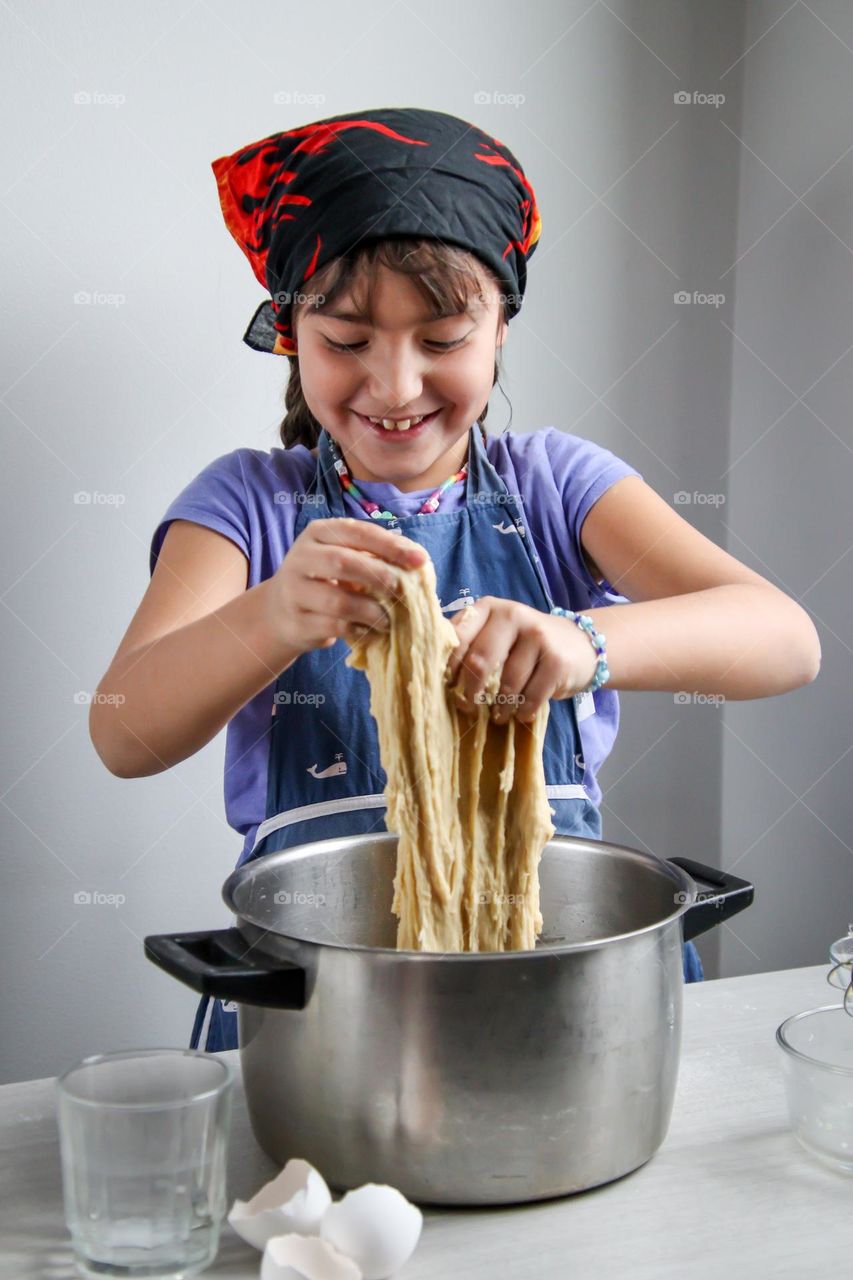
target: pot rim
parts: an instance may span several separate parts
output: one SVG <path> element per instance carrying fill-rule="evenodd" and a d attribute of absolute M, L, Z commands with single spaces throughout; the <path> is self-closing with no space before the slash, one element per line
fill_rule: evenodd
<path fill-rule="evenodd" d="M 265 927 L 238 909 L 233 899 L 236 892 L 257 865 L 275 857 L 285 862 L 290 855 L 317 856 L 345 840 L 353 844 L 397 841 L 396 833 L 384 831 L 347 837 L 332 837 L 269 853 L 235 868 L 222 885 L 222 900 L 236 918 L 240 927 L 246 924 L 268 936 L 308 947 L 326 948 L 423 963 L 452 962 L 507 963 L 520 958 L 539 960 L 549 957 L 597 950 L 613 943 L 627 941 L 662 929 L 684 915 L 696 900 L 699 891 L 694 879 L 681 868 L 652 853 L 607 841 L 557 834 L 546 843 L 543 853 L 554 844 L 562 846 L 583 844 L 606 856 L 612 851 L 628 854 L 632 860 L 651 865 L 671 879 L 676 887 L 673 896 L 676 907 L 672 913 L 638 929 L 581 942 L 558 945 L 545 944 L 534 949 L 487 952 L 478 951 L 438 952 L 311 939 Z"/>

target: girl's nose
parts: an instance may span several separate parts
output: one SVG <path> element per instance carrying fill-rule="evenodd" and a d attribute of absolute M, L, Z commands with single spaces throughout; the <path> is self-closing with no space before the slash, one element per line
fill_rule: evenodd
<path fill-rule="evenodd" d="M 418 362 L 410 356 L 404 356 L 391 360 L 385 360 L 369 366 L 368 386 L 366 398 L 375 404 L 386 406 L 390 412 L 398 406 L 402 407 L 418 404 L 422 398 L 423 372 Z"/>

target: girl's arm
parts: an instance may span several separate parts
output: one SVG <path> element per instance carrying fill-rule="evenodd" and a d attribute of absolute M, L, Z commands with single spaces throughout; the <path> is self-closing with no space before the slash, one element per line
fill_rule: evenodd
<path fill-rule="evenodd" d="M 170 524 L 148 589 L 91 703 L 89 733 L 99 756 L 110 772 L 123 779 L 157 774 L 195 753 L 215 736 L 234 714 L 296 659 L 297 651 L 285 648 L 270 629 L 268 595 L 272 578 L 247 591 L 248 562 L 241 550 L 225 536 L 187 521 L 177 520 Z"/>
<path fill-rule="evenodd" d="M 354 626 L 387 629 L 391 623 L 379 597 L 397 591 L 400 569 L 422 564 L 426 554 L 415 542 L 368 521 L 343 517 L 312 521 L 297 537 L 273 576 L 249 590 L 247 557 L 227 537 L 191 521 L 176 520 L 170 524 L 148 589 L 92 703 L 89 724 L 93 744 L 109 770 L 120 777 L 142 777 L 160 772 L 200 750 L 253 697 L 266 688 L 305 651 L 332 646 Z"/>
<path fill-rule="evenodd" d="M 613 588 L 633 603 L 585 610 L 605 637 L 611 688 L 633 690 L 666 690 L 719 695 L 734 701 L 782 694 L 813 680 L 821 668 L 820 639 L 809 615 L 796 601 L 711 542 L 678 515 L 640 477 L 628 476 L 617 482 L 590 509 L 581 530 L 582 549 Z"/>

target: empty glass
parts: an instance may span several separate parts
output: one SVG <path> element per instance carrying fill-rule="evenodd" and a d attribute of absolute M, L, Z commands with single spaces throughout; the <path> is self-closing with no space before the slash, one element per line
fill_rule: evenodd
<path fill-rule="evenodd" d="M 57 1102 L 66 1220 L 72 1238 L 77 1268 L 82 1277 L 166 1277 L 177 1280 L 194 1275 L 213 1262 L 218 1249 L 220 1228 L 226 1212 L 226 1159 L 231 1110 L 232 1069 L 219 1057 L 194 1050 L 151 1049 L 92 1056 L 69 1068 L 57 1081 Z"/>
<path fill-rule="evenodd" d="M 777 1028 L 776 1037 L 781 1050 L 790 1124 L 795 1135 L 804 1148 L 824 1163 L 843 1174 L 853 1174 L 853 1024 L 843 1004 L 812 1009 L 789 1017 Z"/>

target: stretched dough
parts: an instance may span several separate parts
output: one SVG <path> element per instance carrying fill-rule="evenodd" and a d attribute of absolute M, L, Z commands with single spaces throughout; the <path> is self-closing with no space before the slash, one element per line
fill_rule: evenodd
<path fill-rule="evenodd" d="M 532 949 L 541 930 L 538 865 L 544 846 L 555 832 L 546 795 L 542 753 L 550 707 L 547 700 L 529 724 L 520 724 L 512 714 L 504 725 L 491 722 L 490 711 L 500 687 L 500 670 L 492 673 L 473 714 L 464 712 L 445 680 L 446 663 L 457 642 L 457 632 L 440 611 L 433 562 L 428 558 L 420 567 L 400 571 L 400 595 L 381 599 L 390 617 L 389 631 L 371 630 L 355 640 L 346 665 L 366 671 L 371 690 L 370 707 L 377 724 L 382 765 L 386 773 L 387 827 L 399 836 L 392 908 L 398 919 L 397 948 L 436 952 Z"/>

